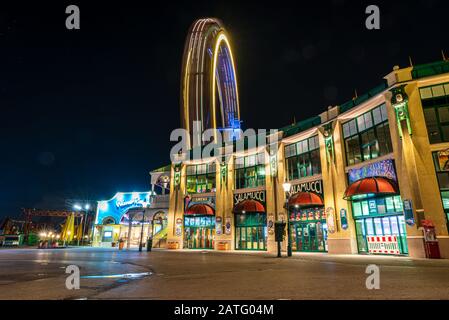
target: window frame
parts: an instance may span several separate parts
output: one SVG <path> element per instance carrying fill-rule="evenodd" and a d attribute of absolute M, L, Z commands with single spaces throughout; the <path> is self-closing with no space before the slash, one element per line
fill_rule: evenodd
<path fill-rule="evenodd" d="M 284 147 L 285 160 L 286 172 L 286 177 L 288 181 L 299 179 L 316 175 L 322 173 L 321 162 L 321 158 L 319 140 L 318 135 L 314 135 L 314 136 L 289 144 Z M 317 163 L 311 160 L 315 158 L 319 160 Z M 288 156 L 285 149 L 289 149 Z M 292 168 L 292 163 L 294 163 L 295 168 Z M 293 153 L 290 153 L 291 149 L 293 149 Z"/>
<path fill-rule="evenodd" d="M 266 184 L 266 158 L 264 152 L 259 152 L 259 153 L 237 157 L 235 157 L 234 162 L 235 166 L 234 171 L 234 189 L 236 190 L 240 189 L 253 188 L 267 185 Z M 253 172 L 254 174 L 248 175 L 249 172 Z M 263 170 L 263 174 L 259 173 Z M 260 160 L 262 156 L 263 160 Z"/>
<path fill-rule="evenodd" d="M 186 179 L 185 186 L 187 193 L 192 194 L 197 194 L 214 192 L 214 189 L 216 189 L 216 166 L 215 162 L 211 162 L 211 163 L 191 165 L 187 165 L 186 172 Z M 195 180 L 194 184 L 195 188 L 195 193 L 189 187 L 189 179 L 193 179 Z M 198 186 L 205 186 L 204 191 L 198 191 Z M 210 183 L 211 187 L 209 189 L 208 187 Z M 194 169 L 191 171 L 189 170 Z"/>
<path fill-rule="evenodd" d="M 393 152 L 392 140 L 390 135 L 384 135 L 383 140 L 386 144 L 381 147 L 379 142 L 380 132 L 380 128 L 385 128 L 387 125 L 389 131 L 389 122 L 386 107 L 387 109 L 386 103 L 382 103 L 374 108 L 352 119 L 342 123 L 343 140 L 344 144 L 345 152 L 346 165 L 349 166 L 375 159 Z M 349 149 L 346 142 L 356 140 L 356 147 Z M 364 143 L 363 138 L 367 135 L 371 134 L 371 131 L 374 139 L 369 139 L 369 142 Z M 363 130 L 360 129 L 360 119 L 363 119 Z M 360 155 L 360 161 L 356 161 L 356 155 Z M 376 116 L 380 116 L 380 121 L 376 121 Z M 368 147 L 368 156 L 365 149 L 366 149 Z M 352 154 L 352 158 L 348 157 Z M 385 153 L 381 151 L 386 151 Z"/>

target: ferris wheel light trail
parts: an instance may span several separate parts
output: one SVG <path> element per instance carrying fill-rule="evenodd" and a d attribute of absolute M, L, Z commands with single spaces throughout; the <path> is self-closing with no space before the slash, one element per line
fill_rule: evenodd
<path fill-rule="evenodd" d="M 181 117 L 182 125 L 190 134 L 191 143 L 190 147 L 201 145 L 201 132 L 207 129 L 218 129 L 231 134 L 225 139 L 232 139 L 236 130 L 240 129 L 240 112 L 235 62 L 232 52 L 229 38 L 222 24 L 218 19 L 210 18 L 203 18 L 194 22 L 189 31 L 184 50 L 182 69 L 181 92 Z M 201 126 L 197 133 L 193 130 L 193 124 L 196 120 Z M 193 137 L 194 132 L 197 136 Z"/>

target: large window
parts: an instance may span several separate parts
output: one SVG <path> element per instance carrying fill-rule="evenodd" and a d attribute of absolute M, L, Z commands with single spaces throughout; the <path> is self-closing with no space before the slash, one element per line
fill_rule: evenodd
<path fill-rule="evenodd" d="M 265 213 L 248 213 L 244 214 L 235 214 L 235 250 L 266 250 L 267 232 L 267 222 Z"/>
<path fill-rule="evenodd" d="M 241 157 L 237 157 L 235 160 L 235 189 L 239 189 L 263 186 L 265 185 L 265 157 L 263 152 L 258 154 Z"/>
<path fill-rule="evenodd" d="M 214 162 L 208 164 L 192 165 L 187 166 L 186 181 L 186 189 L 188 193 L 192 194 L 197 193 L 201 193 L 214 192 L 216 187 L 216 182 L 215 184 L 216 177 L 215 175 L 216 167 Z"/>
<path fill-rule="evenodd" d="M 392 146 L 387 115 L 386 105 L 382 103 L 382 105 L 343 124 L 343 134 L 345 145 L 347 165 L 351 165 L 382 156 L 392 152 Z"/>
<path fill-rule="evenodd" d="M 427 87 L 420 88 L 420 94 L 430 143 L 449 142 L 449 83 Z"/>
<path fill-rule="evenodd" d="M 443 209 L 447 216 L 448 228 L 449 230 L 449 150 L 440 150 L 442 151 L 433 152 L 433 156 L 436 173 L 440 191 L 441 199 L 442 199 Z"/>
<path fill-rule="evenodd" d="M 287 176 L 289 180 L 299 179 L 300 178 L 310 176 L 321 173 L 321 162 L 320 157 L 318 135 L 295 143 L 285 146 L 285 152 Z"/>

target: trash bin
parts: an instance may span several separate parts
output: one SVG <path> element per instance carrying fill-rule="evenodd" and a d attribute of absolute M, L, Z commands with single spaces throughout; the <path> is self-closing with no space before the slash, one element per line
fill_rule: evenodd
<path fill-rule="evenodd" d="M 147 252 L 150 252 L 152 248 L 152 244 L 153 242 L 152 238 L 148 238 L 147 241 L 147 247 L 146 245 L 147 249 Z"/>

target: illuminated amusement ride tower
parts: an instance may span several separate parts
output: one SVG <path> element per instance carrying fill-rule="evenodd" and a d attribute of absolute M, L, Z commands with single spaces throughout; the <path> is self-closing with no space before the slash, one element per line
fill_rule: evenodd
<path fill-rule="evenodd" d="M 240 117 L 236 70 L 228 35 L 221 21 L 214 18 L 197 19 L 190 28 L 186 41 L 183 56 L 181 84 L 181 124 L 190 134 L 190 148 L 205 144 L 201 140 L 201 133 L 207 129 L 217 129 L 222 132 L 225 141 L 233 140 L 238 138 L 240 126 Z"/>

